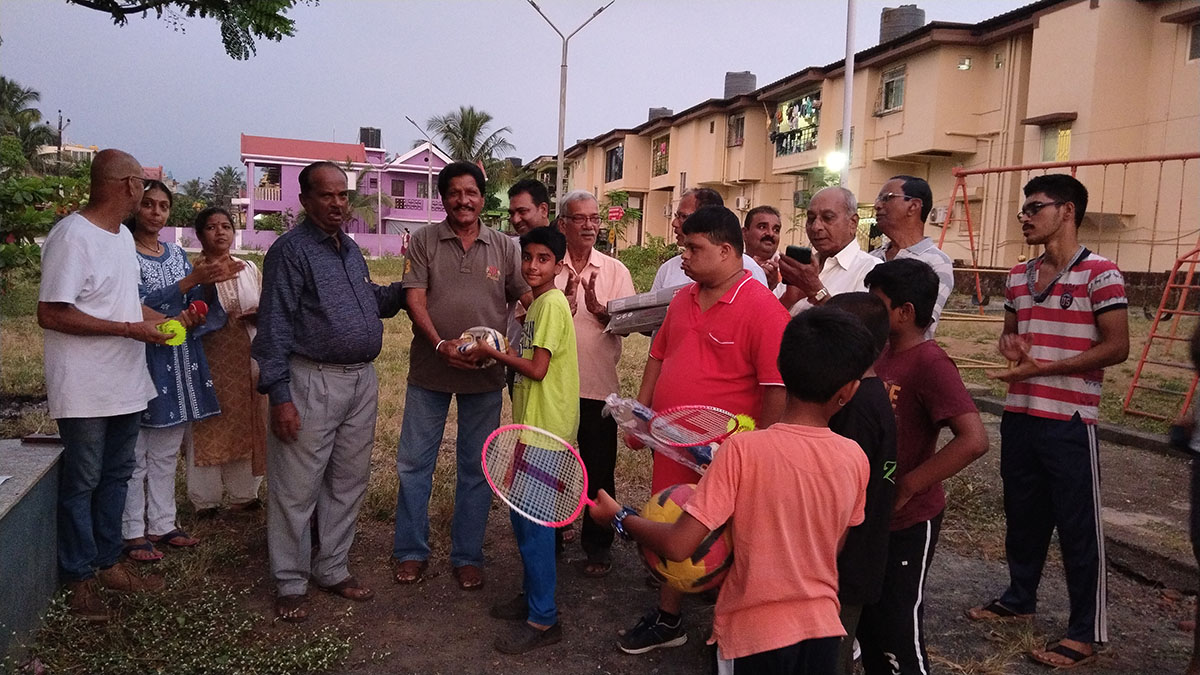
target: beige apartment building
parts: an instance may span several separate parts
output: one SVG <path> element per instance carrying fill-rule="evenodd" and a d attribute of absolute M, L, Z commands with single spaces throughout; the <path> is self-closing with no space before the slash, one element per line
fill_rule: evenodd
<path fill-rule="evenodd" d="M 1200 159 L 1133 162 L 1128 159 L 1200 153 L 1200 0 L 1044 0 L 976 24 L 932 22 L 856 54 L 847 186 L 859 196 L 863 240 L 869 239 L 873 197 L 890 176 L 903 173 L 926 178 L 933 188 L 935 205 L 926 229 L 953 258 L 970 263 L 969 233 L 975 240 L 974 259 L 982 266 L 1007 267 L 1028 253 L 1015 218 L 1025 180 L 1043 171 L 1070 172 L 1072 166 L 968 175 L 953 201 L 956 167 L 971 171 L 1045 163 L 1122 159 L 1116 163 L 1074 169 L 1091 193 L 1090 213 L 1081 230 L 1081 241 L 1130 270 L 1163 271 L 1200 239 Z M 643 205 L 643 223 L 625 232 L 627 244 L 669 232 L 669 214 L 682 189 L 713 186 L 740 215 L 753 205 L 770 204 L 784 212 L 785 228 L 798 224 L 784 240 L 802 241 L 803 209 L 811 193 L 836 177 L 825 170 L 830 154 L 841 147 L 843 61 L 820 67 L 809 67 L 760 88 L 706 101 L 677 114 L 664 114 L 631 129 L 617 129 L 573 145 L 567 153 L 571 186 L 599 194 L 625 189 Z"/>

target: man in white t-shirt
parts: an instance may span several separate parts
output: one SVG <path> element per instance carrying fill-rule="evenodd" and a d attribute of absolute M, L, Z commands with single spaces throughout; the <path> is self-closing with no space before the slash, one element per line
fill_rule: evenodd
<path fill-rule="evenodd" d="M 684 193 L 674 214 L 672 225 L 679 246 L 683 246 L 683 223 L 698 209 L 703 206 L 724 206 L 723 199 L 719 193 L 710 188 L 695 188 Z M 678 255 L 663 263 L 658 270 L 651 287 L 651 291 L 689 284 L 694 281 L 684 273 L 682 267 L 682 255 Z M 752 278 L 768 287 L 767 278 L 761 266 L 751 257 L 743 253 L 743 268 L 751 272 Z"/>
<path fill-rule="evenodd" d="M 768 282 L 768 287 L 777 297 L 781 297 L 786 288 L 781 279 L 778 264 L 778 259 L 780 255 L 779 246 L 782 231 L 781 216 L 777 209 L 769 205 L 760 205 L 749 210 L 745 217 L 742 230 L 745 254 L 750 255 L 763 270 Z"/>
<path fill-rule="evenodd" d="M 44 242 L 37 318 L 44 333 L 44 367 L 50 413 L 57 421 L 64 448 L 59 483 L 57 540 L 60 575 L 70 590 L 70 611 L 89 621 L 105 621 L 110 616 L 95 586 L 126 592 L 161 589 L 162 577 L 136 574 L 128 562 L 117 563 L 122 550 L 121 519 L 126 497 L 126 486 L 135 466 L 134 447 L 139 432 L 139 416 L 156 393 L 148 372 L 143 342 L 162 344 L 169 337 L 155 328 L 164 318 L 140 304 L 138 292 L 140 273 L 131 232 L 120 224 L 140 204 L 145 184 L 140 163 L 127 153 L 112 149 L 99 152 L 92 162 L 90 199 L 86 207 L 56 223 Z"/>

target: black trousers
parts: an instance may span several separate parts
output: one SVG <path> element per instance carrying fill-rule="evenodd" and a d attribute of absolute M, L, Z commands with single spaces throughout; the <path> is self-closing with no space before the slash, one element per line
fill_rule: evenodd
<path fill-rule="evenodd" d="M 594 499 L 599 489 L 603 489 L 616 499 L 615 480 L 615 469 L 617 450 L 617 426 L 615 420 L 601 414 L 605 401 L 580 398 L 580 421 L 578 435 L 578 448 L 588 474 L 588 497 Z M 581 544 L 589 560 L 607 560 L 614 538 L 614 532 L 611 527 L 597 525 L 585 510 L 582 527 Z"/>
<path fill-rule="evenodd" d="M 788 646 L 733 659 L 732 675 L 835 675 L 837 671 L 837 652 L 841 637 L 829 637 L 804 640 Z"/>
<path fill-rule="evenodd" d="M 1017 413 L 1004 412 L 1001 424 L 1001 471 L 1006 519 L 1006 553 L 1011 583 L 999 601 L 1018 613 L 1036 613 L 1037 593 L 1052 533 L 1057 527 L 1067 584 L 1071 612 L 1066 637 L 1085 643 L 1107 642 L 1107 597 L 1104 543 L 1101 519 L 1099 459 L 1095 425 L 1083 424 L 1078 414 L 1066 422 Z"/>
<path fill-rule="evenodd" d="M 890 533 L 882 594 L 878 602 L 863 607 L 856 634 L 862 650 L 862 661 L 866 675 L 926 675 L 931 671 L 923 628 L 924 588 L 940 531 L 943 514 L 939 514 L 932 519 Z"/>

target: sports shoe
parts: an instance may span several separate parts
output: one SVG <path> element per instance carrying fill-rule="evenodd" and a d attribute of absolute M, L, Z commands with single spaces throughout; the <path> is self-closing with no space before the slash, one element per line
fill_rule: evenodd
<path fill-rule="evenodd" d="M 492 605 L 489 610 L 489 615 L 493 618 L 512 621 L 526 621 L 529 614 L 528 602 L 524 593 L 520 593 L 513 598 Z"/>
<path fill-rule="evenodd" d="M 67 582 L 66 586 L 69 592 L 68 605 L 69 610 L 73 615 L 90 622 L 106 622 L 111 618 L 111 614 L 103 602 L 99 594 L 95 578 L 82 581 L 73 581 Z"/>
<path fill-rule="evenodd" d="M 540 647 L 551 645 L 560 642 L 562 638 L 561 624 L 557 623 L 544 630 L 533 627 L 527 622 L 523 622 L 514 626 L 495 640 L 494 645 L 495 649 L 505 654 L 515 655 L 524 653 Z"/>
<path fill-rule="evenodd" d="M 621 634 L 618 641 L 619 648 L 626 653 L 633 654 L 642 654 L 658 648 L 675 647 L 683 645 L 687 642 L 687 635 L 682 623 L 681 617 L 675 627 L 661 621 L 660 610 L 656 609 L 643 616 L 635 626 Z"/>
<path fill-rule="evenodd" d="M 161 590 L 165 585 L 162 577 L 155 574 L 138 575 L 128 562 L 119 562 L 108 568 L 99 570 L 96 574 L 96 579 L 103 587 L 120 592 L 140 592 Z"/>

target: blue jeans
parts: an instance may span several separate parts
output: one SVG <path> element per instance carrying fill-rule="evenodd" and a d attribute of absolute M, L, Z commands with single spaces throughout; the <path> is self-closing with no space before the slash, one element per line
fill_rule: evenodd
<path fill-rule="evenodd" d="M 556 576 L 555 529 L 532 522 L 510 510 L 510 518 L 524 567 L 523 586 L 529 608 L 528 621 L 545 626 L 553 625 L 557 620 L 555 598 Z"/>
<path fill-rule="evenodd" d="M 492 494 L 485 480 L 481 464 L 481 452 L 487 436 L 498 427 L 502 404 L 502 390 L 475 394 L 455 394 L 424 389 L 410 383 L 407 392 L 397 457 L 397 470 L 399 479 L 393 557 L 396 561 L 425 560 L 430 556 L 428 507 L 437 455 L 443 437 L 451 396 L 458 399 L 457 472 L 454 513 L 451 528 L 451 562 L 454 567 L 483 564 L 483 541 Z"/>
<path fill-rule="evenodd" d="M 91 578 L 95 570 L 110 567 L 117 562 L 123 547 L 121 524 L 128 482 L 135 468 L 134 448 L 139 432 L 140 411 L 119 416 L 92 418 L 65 418 L 57 420 L 64 447 L 59 485 L 57 524 L 58 557 L 61 577 L 65 581 L 79 581 Z"/>

